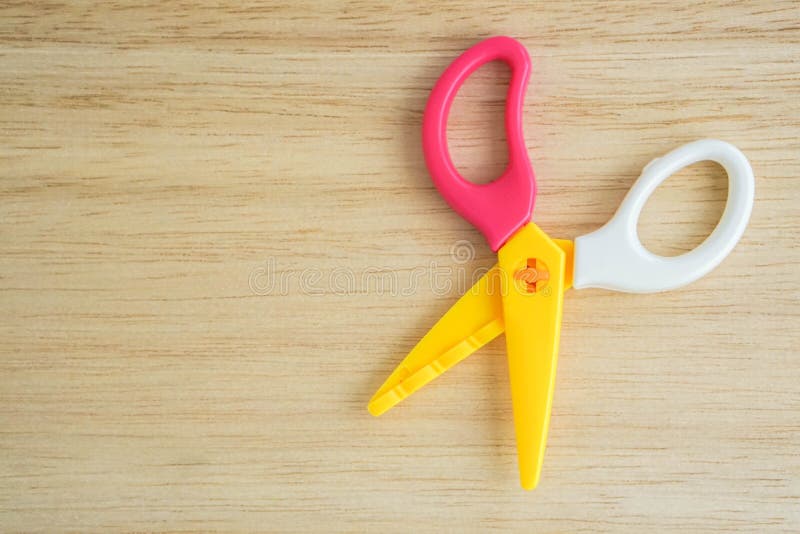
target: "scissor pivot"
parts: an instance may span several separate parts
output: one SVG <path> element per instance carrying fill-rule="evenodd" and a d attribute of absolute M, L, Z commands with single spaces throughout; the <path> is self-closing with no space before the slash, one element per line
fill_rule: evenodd
<path fill-rule="evenodd" d="M 550 278 L 550 274 L 545 263 L 537 258 L 528 258 L 525 267 L 521 268 L 514 274 L 514 278 L 523 291 L 530 293 L 535 293 L 542 290 L 547 284 Z"/>

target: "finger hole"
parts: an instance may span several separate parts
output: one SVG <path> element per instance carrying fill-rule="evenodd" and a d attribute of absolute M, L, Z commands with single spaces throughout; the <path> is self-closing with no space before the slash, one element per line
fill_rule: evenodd
<path fill-rule="evenodd" d="M 511 77 L 511 71 L 507 64 L 501 61 L 491 61 L 478 69 L 468 78 L 458 92 L 451 108 L 447 126 L 448 147 L 454 164 L 465 179 L 476 184 L 487 184 L 499 177 L 508 165 L 508 152 L 504 122 L 506 97 Z"/>
<path fill-rule="evenodd" d="M 709 161 L 702 161 L 684 168 L 671 176 L 655 190 L 646 203 L 638 222 L 639 239 L 645 247 L 653 253 L 661 256 L 672 257 L 691 251 L 701 244 L 715 228 L 721 217 L 724 210 L 728 192 L 728 178 L 725 169 L 719 164 Z"/>

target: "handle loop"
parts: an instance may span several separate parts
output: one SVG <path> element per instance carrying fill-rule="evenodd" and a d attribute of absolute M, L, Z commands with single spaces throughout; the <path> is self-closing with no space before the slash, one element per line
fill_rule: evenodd
<path fill-rule="evenodd" d="M 482 232 L 493 250 L 497 251 L 509 237 L 530 220 L 535 199 L 535 180 L 525 145 L 522 130 L 522 106 L 526 87 L 530 72 L 530 59 L 523 45 L 510 37 L 494 37 L 481 42 L 467 50 L 448 67 L 434 86 L 424 112 L 422 137 L 425 160 L 433 181 L 440 193 L 453 209 Z M 454 166 L 448 148 L 446 132 L 450 108 L 459 89 L 468 77 L 481 66 L 495 60 L 502 60 L 511 67 L 511 78 L 507 95 L 505 115 L 505 127 L 509 153 L 509 163 L 502 175 L 491 183 L 479 185 L 464 179 Z"/>
<path fill-rule="evenodd" d="M 733 145 L 717 140 L 706 139 L 687 144 L 649 163 L 626 196 L 616 213 L 608 223 L 597 231 L 577 238 L 575 242 L 574 288 L 596 287 L 627 292 L 642 293 L 670 290 L 691 283 L 713 270 L 733 249 L 742 235 L 749 220 L 754 198 L 754 176 L 747 158 Z M 728 174 L 728 195 L 725 208 L 720 220 L 710 235 L 694 250 L 675 257 L 664 257 L 653 254 L 641 244 L 637 231 L 638 219 L 647 199 L 664 180 L 684 167 L 707 159 L 721 164 Z"/>

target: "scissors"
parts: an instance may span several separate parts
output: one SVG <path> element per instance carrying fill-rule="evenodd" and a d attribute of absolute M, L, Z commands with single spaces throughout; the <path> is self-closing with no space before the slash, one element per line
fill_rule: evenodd
<path fill-rule="evenodd" d="M 423 146 L 426 164 L 436 188 L 453 209 L 482 232 L 499 261 L 469 291 L 456 302 L 411 351 L 370 400 L 368 410 L 377 417 L 505 331 L 521 487 L 530 490 L 537 486 L 542 468 L 554 388 L 564 293 L 568 288 L 600 288 L 633 293 L 659 292 L 681 287 L 709 273 L 729 254 L 743 234 L 751 212 L 754 195 L 754 176 L 747 158 L 731 144 L 711 139 L 692 142 L 648 163 L 609 222 L 598 230 L 573 240 L 552 239 L 531 221 L 536 191 L 535 177 L 526 150 L 522 129 L 522 104 L 532 65 L 524 45 L 509 37 L 493 37 L 474 46 L 457 58 L 444 72 L 431 92 L 423 117 Z M 638 216 L 650 195 L 666 178 L 685 167 L 705 159 L 719 163 L 728 174 L 728 196 L 722 217 L 710 235 L 696 249 L 675 257 L 660 257 L 642 246 L 637 233 Z M 482 64 L 501 59 L 512 68 L 506 104 L 505 127 L 510 162 L 500 177 L 491 183 L 479 185 L 465 179 L 457 172 L 449 153 L 446 134 L 447 120 L 454 97 L 465 80 Z"/>

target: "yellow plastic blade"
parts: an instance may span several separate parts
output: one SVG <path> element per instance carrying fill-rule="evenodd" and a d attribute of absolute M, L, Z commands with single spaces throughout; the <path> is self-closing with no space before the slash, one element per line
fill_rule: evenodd
<path fill-rule="evenodd" d="M 546 443 L 554 387 L 565 281 L 565 251 L 534 224 L 530 223 L 517 232 L 498 252 L 499 266 L 502 275 L 508 282 L 503 295 L 503 312 L 506 330 L 506 337 L 521 486 L 529 490 L 534 489 L 539 481 Z"/>
<path fill-rule="evenodd" d="M 499 270 L 496 265 L 480 279 L 470 290 L 457 301 L 412 350 L 384 383 L 368 404 L 368 411 L 375 416 L 380 415 L 496 337 L 503 331 L 501 291 L 498 283 Z"/>
<path fill-rule="evenodd" d="M 401 363 L 373 397 L 368 406 L 370 413 L 379 416 L 493 339 L 505 330 L 502 312 L 500 270 L 496 265 L 470 289 L 425 336 Z M 566 254 L 566 270 L 563 291 L 572 285 L 572 259 L 574 247 L 573 241 L 556 239 L 556 243 Z"/>

